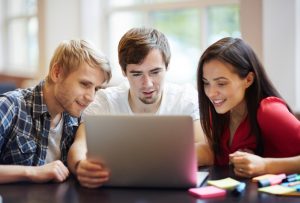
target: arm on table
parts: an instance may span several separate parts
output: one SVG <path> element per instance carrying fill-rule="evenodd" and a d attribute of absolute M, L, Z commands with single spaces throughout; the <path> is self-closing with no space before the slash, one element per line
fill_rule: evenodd
<path fill-rule="evenodd" d="M 23 181 L 29 181 L 38 183 L 51 181 L 60 182 L 64 181 L 69 175 L 69 172 L 67 168 L 59 159 L 50 163 L 40 166 L 34 166 L 12 165 L 0 165 L 0 183 L 7 183 Z M 19 115 L 13 110 L 22 108 L 20 106 L 12 102 L 13 100 L 9 99 L 6 97 L 0 97 L 0 116 L 1 114 L 0 121 L 0 153 L 2 150 L 3 140 L 7 139 L 8 140 L 11 133 L 10 129 L 17 125 L 13 122 Z"/>
<path fill-rule="evenodd" d="M 288 174 L 293 173 L 300 173 L 300 156 L 289 157 L 285 158 L 263 158 L 259 156 L 250 153 L 244 152 L 236 152 L 230 155 L 230 159 L 234 166 L 234 171 L 238 176 L 247 177 L 251 177 L 266 174 L 273 174 L 284 173 Z"/>
<path fill-rule="evenodd" d="M 237 175 L 248 177 L 270 173 L 300 173 L 300 158 L 299 154 L 300 152 L 299 148 L 300 140 L 300 122 L 288 109 L 284 101 L 278 98 L 270 97 L 261 101 L 261 103 L 257 114 L 258 122 L 264 141 L 264 149 L 266 153 L 273 157 L 280 157 L 284 156 L 287 158 L 263 158 L 259 156 L 243 152 L 238 151 L 230 155 L 230 159 L 234 166 L 234 170 Z"/>
<path fill-rule="evenodd" d="M 288 173 L 286 174 L 293 173 L 300 173 L 300 155 L 298 156 L 291 157 L 285 158 L 264 158 L 266 163 L 266 167 L 267 173 Z"/>
<path fill-rule="evenodd" d="M 87 153 L 86 136 L 84 124 L 82 123 L 77 130 L 74 142 L 71 147 L 68 154 L 68 166 L 70 170 L 77 178 L 81 185 L 87 187 L 91 188 L 95 188 L 100 186 L 109 179 L 109 173 L 102 163 L 93 161 L 87 159 Z"/>
<path fill-rule="evenodd" d="M 42 166 L 32 166 L 10 165 L 0 165 L 0 183 L 9 183 L 23 181 L 29 181 L 33 182 L 40 183 L 51 181 L 58 182 L 62 182 L 69 176 L 69 172 L 66 166 L 59 160 L 46 164 Z"/>

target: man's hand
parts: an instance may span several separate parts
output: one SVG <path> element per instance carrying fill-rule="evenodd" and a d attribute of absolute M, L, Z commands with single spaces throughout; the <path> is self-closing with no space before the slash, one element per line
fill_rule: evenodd
<path fill-rule="evenodd" d="M 77 178 L 81 185 L 85 187 L 92 188 L 96 188 L 103 185 L 109 178 L 109 172 L 101 163 L 95 162 L 90 161 L 85 159 L 78 162 L 78 164 L 76 167 L 76 172 Z"/>
<path fill-rule="evenodd" d="M 50 163 L 40 166 L 33 166 L 29 168 L 28 169 L 28 174 L 29 180 L 37 183 L 41 183 L 51 181 L 58 182 L 62 182 L 67 179 L 67 178 L 69 175 L 69 171 L 67 167 L 59 160 L 57 160 Z"/>

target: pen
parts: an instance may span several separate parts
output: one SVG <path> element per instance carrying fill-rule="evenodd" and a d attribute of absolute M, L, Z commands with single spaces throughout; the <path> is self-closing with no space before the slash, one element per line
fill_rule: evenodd
<path fill-rule="evenodd" d="M 282 182 L 290 182 L 292 181 L 287 181 L 298 176 L 298 174 L 289 174 L 291 175 L 287 175 L 286 178 L 284 178 Z"/>
<path fill-rule="evenodd" d="M 272 185 L 280 184 L 285 177 L 286 179 L 286 175 L 284 174 L 281 174 L 277 175 L 277 176 L 266 179 L 260 180 L 258 182 L 258 187 L 264 187 Z"/>
<path fill-rule="evenodd" d="M 294 181 L 296 182 L 292 182 L 288 183 L 288 186 L 293 186 L 300 185 L 300 181 Z"/>
<path fill-rule="evenodd" d="M 298 192 L 300 192 L 300 185 L 297 185 L 295 188 L 297 191 Z"/>
<path fill-rule="evenodd" d="M 298 175 L 287 179 L 287 182 L 291 182 L 298 181 L 300 180 L 300 175 Z"/>
<path fill-rule="evenodd" d="M 238 196 L 242 193 L 243 193 L 244 190 L 245 192 L 246 184 L 242 182 L 240 184 L 235 187 L 232 191 L 232 194 L 236 196 Z"/>

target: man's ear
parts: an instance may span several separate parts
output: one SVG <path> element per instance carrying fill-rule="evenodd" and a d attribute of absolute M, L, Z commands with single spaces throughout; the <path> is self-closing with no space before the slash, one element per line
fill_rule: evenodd
<path fill-rule="evenodd" d="M 253 72 L 249 72 L 247 76 L 246 77 L 246 88 L 250 87 L 253 83 L 255 78 L 255 74 Z"/>
<path fill-rule="evenodd" d="M 59 64 L 54 64 L 50 72 L 50 76 L 53 82 L 57 82 L 58 81 L 62 78 L 63 78 L 63 71 L 61 67 L 62 66 L 57 65 Z"/>

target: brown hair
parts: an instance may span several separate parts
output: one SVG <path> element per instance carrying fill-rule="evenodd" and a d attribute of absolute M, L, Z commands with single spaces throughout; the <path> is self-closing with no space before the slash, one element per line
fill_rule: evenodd
<path fill-rule="evenodd" d="M 165 35 L 157 30 L 152 28 L 132 28 L 124 34 L 119 43 L 118 48 L 118 53 L 119 63 L 123 71 L 126 72 L 126 68 L 128 64 L 138 64 L 142 63 L 144 59 L 152 49 L 157 49 L 161 52 L 166 68 L 168 67 L 171 55 L 169 44 L 167 39 Z"/>

